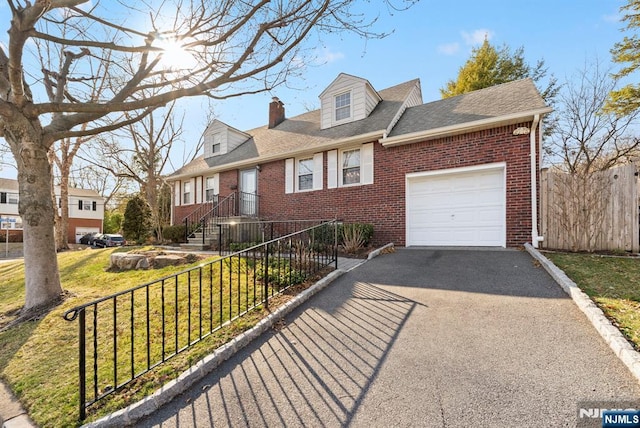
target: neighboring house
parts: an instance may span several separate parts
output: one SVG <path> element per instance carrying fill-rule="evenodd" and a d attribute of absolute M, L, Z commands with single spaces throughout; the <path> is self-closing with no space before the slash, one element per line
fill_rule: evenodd
<path fill-rule="evenodd" d="M 374 244 L 394 243 L 401 246 L 519 246 L 527 242 L 538 243 L 538 186 L 541 118 L 551 111 L 530 79 L 516 81 L 450 98 L 423 104 L 419 79 L 378 91 L 367 80 L 341 73 L 320 95 L 320 109 L 286 119 L 283 103 L 276 98 L 269 104 L 269 125 L 243 132 L 215 119 L 204 132 L 204 154 L 175 172 L 168 178 L 174 187 L 173 224 L 180 224 L 184 218 L 201 206 L 214 204 L 233 193 L 238 195 L 240 214 L 257 216 L 262 219 L 337 219 L 347 222 L 365 222 L 374 224 Z"/>
<path fill-rule="evenodd" d="M 83 235 L 90 232 L 101 232 L 104 218 L 104 199 L 96 192 L 92 190 L 69 188 L 69 221 L 68 238 L 69 242 L 78 242 Z M 3 230 L 10 229 L 10 233 L 20 236 L 22 235 L 22 220 L 19 215 L 18 209 L 19 197 L 17 180 L 0 179 L 0 217 L 4 220 L 0 226 Z M 58 208 L 61 208 L 60 188 L 56 186 L 55 191 Z"/>

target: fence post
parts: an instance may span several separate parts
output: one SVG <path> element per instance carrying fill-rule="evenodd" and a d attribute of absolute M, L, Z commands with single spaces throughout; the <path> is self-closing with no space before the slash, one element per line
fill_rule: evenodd
<path fill-rule="evenodd" d="M 79 412 L 80 420 L 83 421 L 86 417 L 86 410 L 85 406 L 86 400 L 86 356 L 85 352 L 86 348 L 86 333 L 85 324 L 86 320 L 85 313 L 85 308 L 79 309 L 79 345 L 78 343 L 79 351 Z"/>
<path fill-rule="evenodd" d="M 337 220 L 334 220 L 334 245 L 333 249 L 334 257 L 335 268 L 337 271 L 338 267 L 338 227 Z"/>
<path fill-rule="evenodd" d="M 202 235 L 202 245 L 204 249 L 205 239 L 205 220 L 203 219 L 201 219 L 200 223 L 200 227 Z"/>
<path fill-rule="evenodd" d="M 188 218 L 186 218 L 184 219 L 185 229 L 185 234 L 184 236 L 185 242 L 188 242 L 189 232 L 188 222 Z"/>
<path fill-rule="evenodd" d="M 219 256 L 222 256 L 222 226 L 219 222 L 217 225 L 218 229 L 218 248 Z"/>
<path fill-rule="evenodd" d="M 268 301 L 269 295 L 268 297 L 269 269 L 269 249 L 270 251 L 269 245 L 270 247 L 269 241 L 265 246 L 265 263 L 264 270 L 265 268 L 264 275 L 264 288 L 265 304 L 265 308 L 268 308 Z"/>

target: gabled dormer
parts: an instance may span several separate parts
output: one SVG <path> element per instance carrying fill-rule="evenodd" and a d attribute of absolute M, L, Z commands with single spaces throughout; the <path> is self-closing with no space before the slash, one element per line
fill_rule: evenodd
<path fill-rule="evenodd" d="M 204 133 L 204 157 L 205 159 L 228 153 L 250 138 L 250 135 L 240 131 L 216 119 L 208 125 Z"/>
<path fill-rule="evenodd" d="M 366 118 L 374 109 L 382 99 L 369 82 L 365 79 L 342 73 L 320 94 L 321 116 L 321 129 L 325 129 Z"/>

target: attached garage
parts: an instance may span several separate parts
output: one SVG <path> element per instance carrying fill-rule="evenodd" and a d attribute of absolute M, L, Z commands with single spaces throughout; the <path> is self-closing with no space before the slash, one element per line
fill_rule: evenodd
<path fill-rule="evenodd" d="M 75 230 L 75 243 L 79 243 L 80 242 L 80 238 L 85 235 L 85 234 L 94 232 L 98 233 L 100 232 L 100 228 L 96 227 L 76 227 Z"/>
<path fill-rule="evenodd" d="M 466 168 L 408 174 L 406 178 L 406 246 L 506 246 L 506 223 L 505 163 Z"/>

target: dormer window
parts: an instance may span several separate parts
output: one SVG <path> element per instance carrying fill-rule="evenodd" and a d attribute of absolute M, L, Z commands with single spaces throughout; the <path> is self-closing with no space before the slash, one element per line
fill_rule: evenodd
<path fill-rule="evenodd" d="M 367 118 L 382 100 L 382 99 L 367 80 L 342 73 L 320 94 L 320 101 L 321 129 L 327 129 L 331 127 L 353 122 Z"/>
<path fill-rule="evenodd" d="M 341 121 L 350 118 L 351 114 L 351 102 L 350 91 L 342 94 L 335 96 L 335 121 Z"/>
<path fill-rule="evenodd" d="M 251 136 L 229 126 L 218 120 L 214 120 L 206 129 L 204 135 L 204 158 L 207 159 L 216 156 L 222 156 L 232 151 L 252 137 Z"/>
<path fill-rule="evenodd" d="M 212 140 L 211 153 L 212 155 L 216 155 L 221 153 L 221 145 L 223 137 L 222 133 L 220 132 L 215 134 L 214 133 Z"/>

